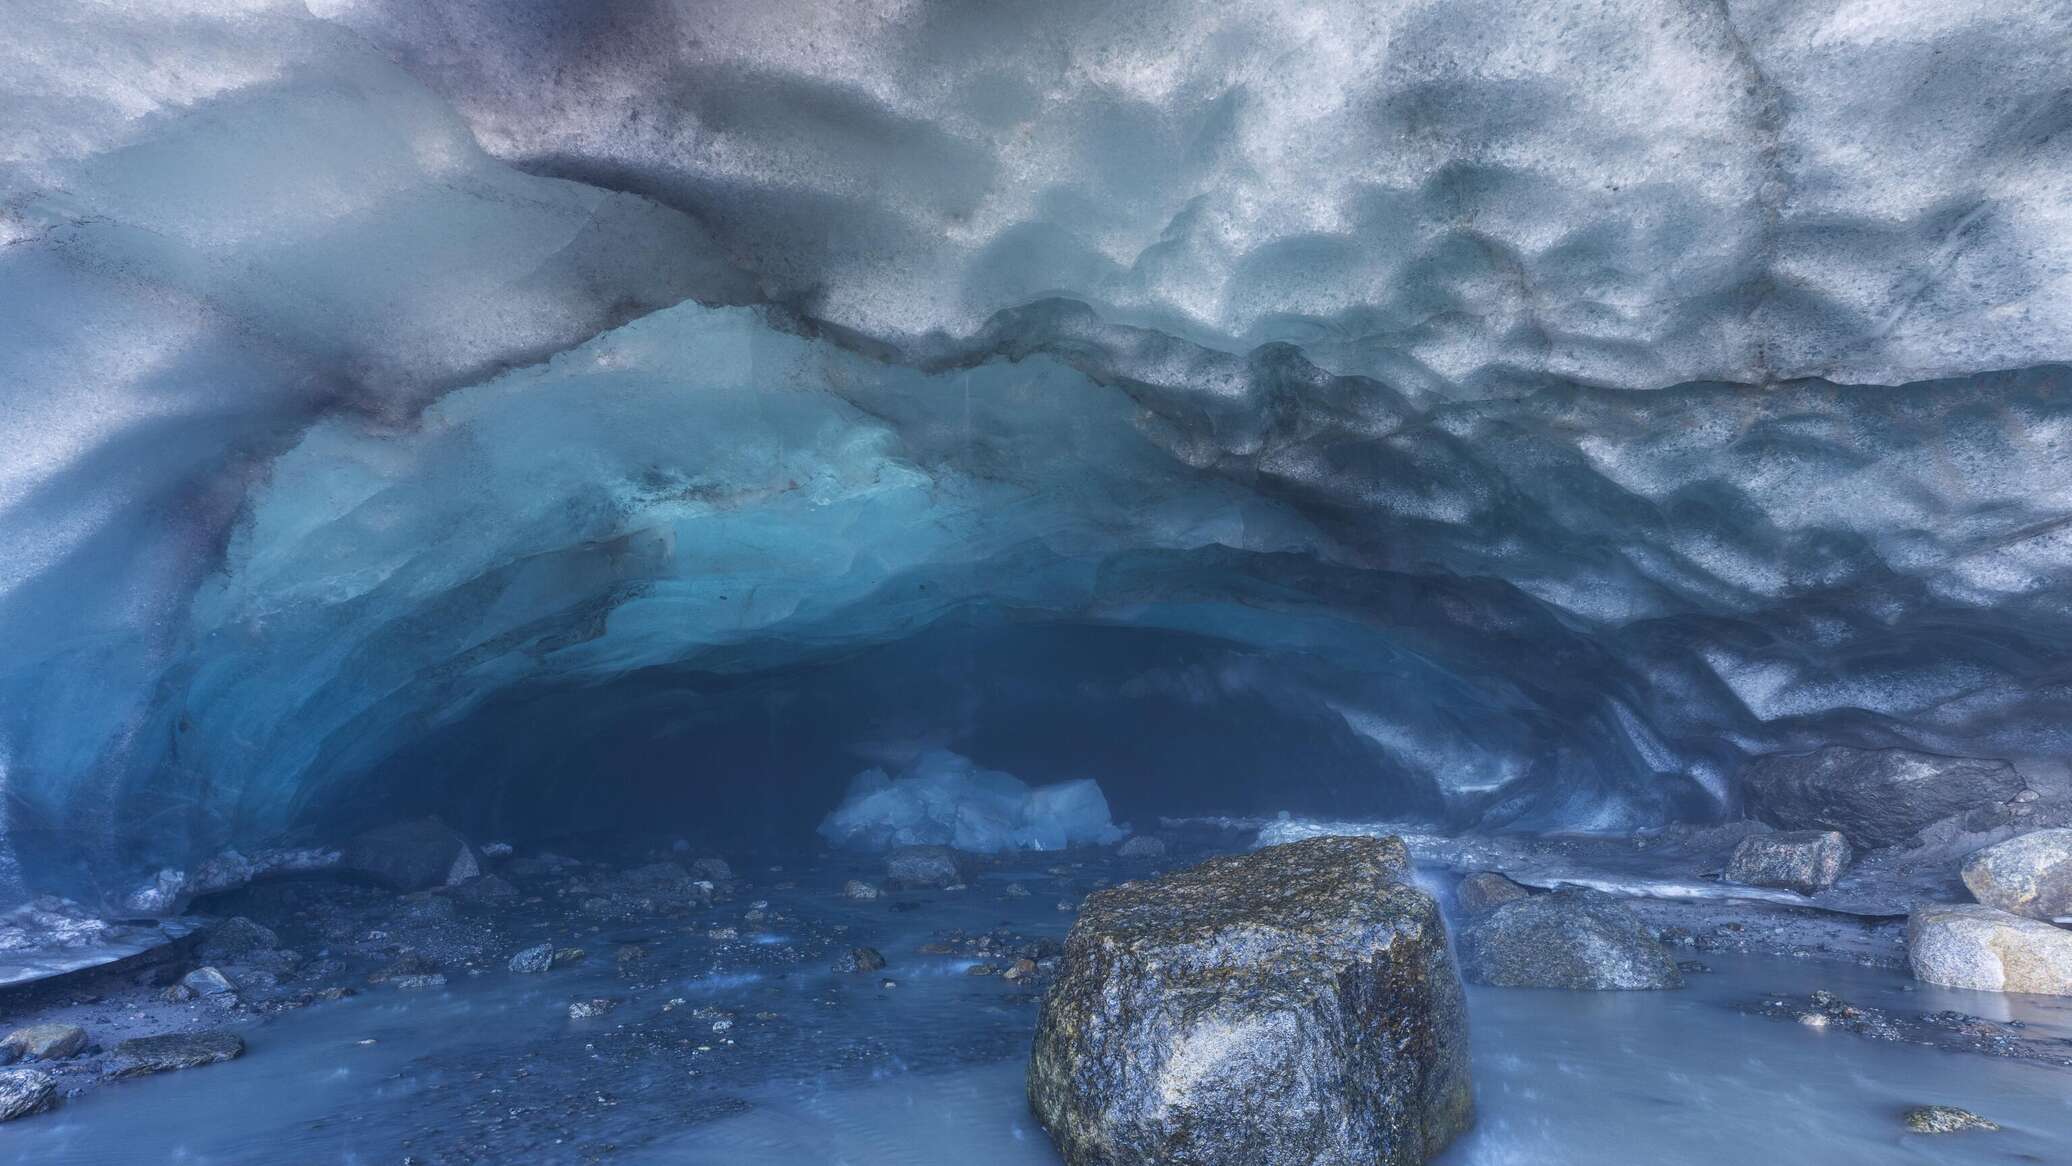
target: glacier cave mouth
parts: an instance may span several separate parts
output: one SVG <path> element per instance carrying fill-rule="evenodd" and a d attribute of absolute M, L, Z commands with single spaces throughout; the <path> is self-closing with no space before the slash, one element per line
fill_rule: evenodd
<path fill-rule="evenodd" d="M 2072 286 L 2072 2 L 1970 7 L 1929 0 L 1212 3 L 746 0 L 0 0 L 0 683 L 0 1123 L 0 1161 L 279 1160 L 786 1162 L 1548 1161 L 1886 1161 L 1895 1152 L 2058 1159 L 2072 1137 Z M 1738 1118 L 1652 1114 L 1666 1080 Z M 1809 1099 L 1771 1072 L 1848 1081 Z M 1268 1111 L 1326 1114 L 1302 1130 L 1269 1129 Z M 1417 1052 L 1377 1063 L 1368 1029 Z M 1579 1121 L 1610 1107 L 1629 1142 Z"/>

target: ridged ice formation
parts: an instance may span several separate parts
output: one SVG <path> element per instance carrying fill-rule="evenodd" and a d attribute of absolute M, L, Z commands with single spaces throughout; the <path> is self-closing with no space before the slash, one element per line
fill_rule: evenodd
<path fill-rule="evenodd" d="M 1748 752 L 1825 743 L 1894 744 L 2039 762 L 2072 744 L 2072 371 L 2072 185 L 2072 4 L 1972 5 L 1930 0 L 1099 4 L 366 0 L 0 3 L 0 645 L 0 883 L 62 881 L 68 862 L 130 872 L 237 841 L 266 844 L 401 790 L 512 822 L 526 798 L 595 807 L 624 770 L 816 819 L 860 765 L 943 745 L 1034 781 L 1097 776 L 1118 814 L 1276 808 L 1591 827 L 1721 812 Z"/>

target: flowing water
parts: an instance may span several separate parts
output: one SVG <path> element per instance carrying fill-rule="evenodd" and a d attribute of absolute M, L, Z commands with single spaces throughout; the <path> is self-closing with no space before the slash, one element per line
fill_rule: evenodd
<path fill-rule="evenodd" d="M 0 1162 L 44 1166 L 182 1163 L 234 1166 L 518 1160 L 750 1166 L 868 1166 L 980 1162 L 1000 1166 L 1059 1162 L 1025 1108 L 1022 1068 L 1036 997 L 1016 984 L 966 974 L 971 957 L 911 954 L 940 929 L 1010 926 L 1020 934 L 1061 936 L 1070 919 L 1051 895 L 1002 898 L 1004 880 L 1041 874 L 1003 871 L 968 892 L 925 896 L 907 912 L 795 891 L 768 896 L 789 921 L 714 953 L 693 927 L 651 938 L 653 956 L 674 973 L 650 989 L 629 991 L 605 960 L 539 977 L 493 971 L 424 993 L 380 989 L 246 1029 L 251 1051 L 240 1061 L 99 1088 L 45 1116 L 0 1128 Z M 1711 968 L 1677 993 L 1596 993 L 1470 988 L 1479 1120 L 1443 1160 L 1446 1166 L 1672 1163 L 1694 1165 L 2072 1162 L 2072 1070 L 1863 1038 L 1744 1013 L 1737 1006 L 1767 995 L 1832 990 L 1855 1003 L 1915 1012 L 1949 1009 L 2026 1023 L 2031 1037 L 2072 1037 L 2072 1003 L 1915 987 L 1901 975 L 1829 963 L 1707 956 Z M 2002 1123 L 2004 1131 L 1928 1138 L 1905 1131 L 1898 1116 L 1910 1104 L 1962 1105 Z M 879 945 L 893 962 L 881 975 L 835 974 L 807 933 Z M 618 994 L 622 1004 L 601 1021 L 567 1020 L 569 998 Z M 724 1035 L 694 1013 L 702 1004 L 728 1008 L 739 1019 Z"/>

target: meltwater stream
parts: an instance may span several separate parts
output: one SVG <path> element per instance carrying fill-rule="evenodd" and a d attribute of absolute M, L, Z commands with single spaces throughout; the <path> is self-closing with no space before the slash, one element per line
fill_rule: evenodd
<path fill-rule="evenodd" d="M 423 992 L 383 986 L 242 1028 L 252 1052 L 238 1061 L 99 1088 L 0 1136 L 0 1163 L 46 1166 L 164 1163 L 227 1166 L 524 1161 L 859 1166 L 977 1162 L 998 1166 L 1060 1162 L 1027 1110 L 1023 1070 L 1039 992 L 994 975 L 972 975 L 971 937 L 1062 938 L 1079 893 L 1123 872 L 1103 863 L 995 868 L 964 891 L 901 892 L 860 903 L 834 893 L 851 871 L 836 857 L 756 871 L 753 895 L 692 916 L 629 929 L 532 922 L 541 938 L 583 943 L 593 954 L 576 967 L 528 977 L 496 967 Z M 1440 1161 L 1446 1166 L 1552 1166 L 1633 1162 L 1769 1165 L 2054 1162 L 2072 1115 L 2061 1068 L 1880 1041 L 1751 1014 L 1742 1006 L 1826 988 L 1857 1004 L 1917 1013 L 1947 1009 L 2024 1024 L 2031 1039 L 2072 1039 L 2072 1004 L 1938 989 L 1843 963 L 1710 955 L 1684 991 L 1594 993 L 1471 987 L 1469 997 L 1479 1120 Z M 1927 1138 L 1906 1132 L 1899 1113 L 1924 1102 L 1965 1106 L 2002 1124 L 1999 1134 Z M 830 970 L 852 943 L 882 949 L 889 966 L 868 974 Z M 602 996 L 620 1001 L 603 1019 L 569 1020 L 569 1000 Z M 610 955 L 619 939 L 645 950 L 636 983 Z"/>

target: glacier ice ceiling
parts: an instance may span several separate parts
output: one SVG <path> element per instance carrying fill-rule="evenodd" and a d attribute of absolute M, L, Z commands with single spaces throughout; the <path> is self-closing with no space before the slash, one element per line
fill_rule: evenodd
<path fill-rule="evenodd" d="M 945 750 L 1036 784 L 1095 777 L 1119 821 L 1174 812 L 1311 812 L 1593 829 L 1734 813 L 1748 755 L 1838 741 L 2000 757 L 2055 772 L 2072 741 L 2072 4 L 1976 5 L 1923 0 L 1052 4 L 434 0 L 0 0 L 0 646 L 0 884 L 126 887 L 153 865 L 423 809 L 510 834 L 662 808 L 808 833 L 859 771 Z"/>

